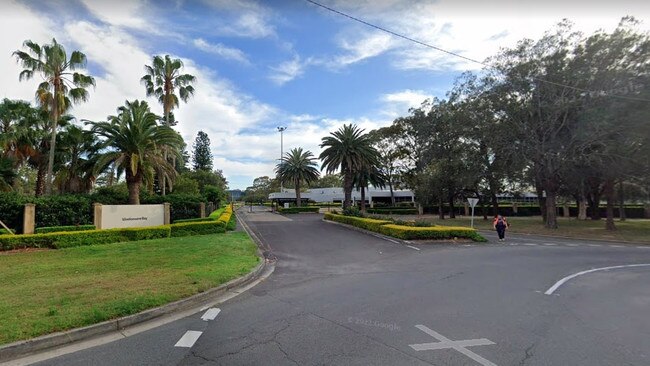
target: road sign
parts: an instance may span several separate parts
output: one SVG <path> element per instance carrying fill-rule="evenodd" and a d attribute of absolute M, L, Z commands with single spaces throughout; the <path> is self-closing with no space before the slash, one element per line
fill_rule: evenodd
<path fill-rule="evenodd" d="M 474 209 L 479 200 L 478 198 L 467 198 L 472 210 L 471 222 L 471 226 L 473 229 L 474 213 Z"/>
<path fill-rule="evenodd" d="M 473 208 L 475 207 L 479 200 L 478 198 L 468 198 L 469 205 L 470 205 L 472 209 Z"/>

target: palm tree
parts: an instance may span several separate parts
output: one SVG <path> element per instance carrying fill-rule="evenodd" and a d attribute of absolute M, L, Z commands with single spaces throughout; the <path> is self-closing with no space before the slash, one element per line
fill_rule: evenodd
<path fill-rule="evenodd" d="M 183 102 L 187 103 L 188 99 L 193 95 L 195 90 L 192 85 L 196 80 L 195 76 L 188 74 L 181 74 L 184 65 L 180 59 L 171 59 L 169 55 L 165 55 L 164 58 L 160 56 L 154 56 L 152 65 L 145 65 L 145 70 L 146 74 L 141 78 L 141 82 L 145 85 L 147 96 L 155 96 L 163 107 L 165 122 L 166 126 L 171 126 L 170 114 L 173 109 L 179 106 L 179 97 Z M 165 195 L 166 191 L 166 184 L 165 179 L 161 179 L 162 185 L 162 194 Z M 178 90 L 178 96 L 174 93 Z M 168 155 L 165 151 L 165 159 Z"/>
<path fill-rule="evenodd" d="M 372 140 L 360 129 L 355 125 L 345 125 L 335 132 L 328 136 L 322 138 L 321 148 L 326 148 L 321 153 L 319 157 L 323 162 L 323 167 L 328 174 L 333 173 L 340 169 L 343 176 L 343 185 L 345 197 L 344 204 L 344 209 L 350 208 L 351 202 L 351 198 L 353 186 L 353 179 L 355 174 L 366 167 L 372 167 L 377 166 L 377 160 L 378 152 L 372 145 Z"/>
<path fill-rule="evenodd" d="M 153 180 L 154 172 L 158 172 L 161 177 L 169 177 L 175 175 L 174 167 L 163 155 L 163 151 L 168 151 L 178 155 L 183 141 L 181 136 L 170 127 L 157 125 L 158 116 L 151 112 L 147 103 L 136 100 L 132 102 L 126 101 L 126 105 L 118 108 L 118 115 L 109 117 L 107 122 L 87 122 L 92 126 L 91 131 L 98 136 L 104 138 L 104 144 L 109 150 L 99 156 L 96 166 L 96 172 L 100 171 L 113 164 L 125 172 L 130 204 L 140 204 L 139 195 L 142 184 Z"/>
<path fill-rule="evenodd" d="M 19 75 L 19 80 L 30 80 L 36 72 L 41 75 L 43 80 L 39 85 L 36 92 L 36 98 L 42 108 L 48 112 L 51 119 L 49 151 L 46 181 L 46 194 L 52 194 L 52 180 L 57 128 L 61 116 L 70 109 L 73 103 L 86 102 L 89 96 L 87 88 L 96 84 L 93 77 L 74 71 L 85 68 L 87 56 L 79 51 L 74 51 L 68 56 L 63 46 L 53 39 L 51 44 L 40 45 L 27 39 L 23 44 L 26 51 L 17 50 L 13 54 L 24 69 Z"/>
<path fill-rule="evenodd" d="M 301 148 L 294 148 L 283 157 L 281 162 L 276 166 L 275 171 L 277 175 L 277 178 L 283 182 L 291 182 L 294 184 L 296 192 L 296 204 L 299 208 L 301 205 L 300 187 L 302 182 L 308 184 L 318 179 L 319 175 L 313 154 L 309 151 L 305 151 Z"/>
<path fill-rule="evenodd" d="M 97 161 L 100 141 L 95 138 L 89 131 L 85 131 L 79 127 L 74 125 L 70 125 L 59 134 L 60 140 L 57 145 L 57 154 L 60 161 L 64 162 L 55 179 L 59 192 L 66 193 L 83 193 L 91 190 L 96 179 L 96 173 L 94 168 Z"/>
<path fill-rule="evenodd" d="M 362 169 L 356 172 L 353 178 L 353 185 L 360 189 L 361 193 L 361 212 L 366 213 L 365 196 L 366 188 L 368 188 L 369 184 L 375 187 L 384 188 L 386 182 L 386 178 L 379 169 L 375 166 L 367 166 Z"/>

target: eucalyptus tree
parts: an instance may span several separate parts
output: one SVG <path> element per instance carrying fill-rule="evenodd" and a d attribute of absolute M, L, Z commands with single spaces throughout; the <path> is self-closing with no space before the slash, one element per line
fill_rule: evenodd
<path fill-rule="evenodd" d="M 40 45 L 27 39 L 23 44 L 25 51 L 17 50 L 13 54 L 24 69 L 19 75 L 19 80 L 29 80 L 36 74 L 40 75 L 42 79 L 36 90 L 36 99 L 41 107 L 48 112 L 51 120 L 49 149 L 46 182 L 46 194 L 51 194 L 57 129 L 60 117 L 69 110 L 73 104 L 87 101 L 89 97 L 88 88 L 95 85 L 95 78 L 76 71 L 85 69 L 87 60 L 85 54 L 79 51 L 73 51 L 69 56 L 63 46 L 53 39 L 51 44 Z"/>
<path fill-rule="evenodd" d="M 145 85 L 147 96 L 153 96 L 157 98 L 159 102 L 163 107 L 163 113 L 167 127 L 171 126 L 170 114 L 175 108 L 179 107 L 179 98 L 184 102 L 188 101 L 195 91 L 193 84 L 197 79 L 191 74 L 183 74 L 184 63 L 179 59 L 172 59 L 169 55 L 161 56 L 153 56 L 152 65 L 145 65 L 145 75 L 141 78 L 141 82 Z M 161 179 L 162 194 L 165 195 L 166 191 L 166 183 L 165 178 Z M 167 153 L 165 152 L 165 158 L 167 158 Z"/>
<path fill-rule="evenodd" d="M 275 169 L 277 179 L 283 182 L 289 182 L 293 183 L 296 193 L 296 206 L 301 207 L 301 197 L 300 190 L 303 182 L 308 185 L 314 181 L 318 180 L 319 174 L 313 153 L 309 151 L 305 151 L 301 148 L 295 148 L 287 152 Z"/>
<path fill-rule="evenodd" d="M 160 177 L 169 177 L 176 174 L 174 167 L 164 156 L 163 150 L 178 155 L 183 141 L 181 136 L 170 127 L 157 125 L 158 116 L 151 112 L 146 102 L 136 100 L 132 102 L 126 101 L 125 106 L 119 107 L 115 116 L 109 116 L 107 122 L 88 122 L 91 127 L 91 132 L 103 139 L 103 145 L 106 149 L 98 158 L 95 167 L 96 172 L 100 171 L 113 164 L 125 172 L 127 186 L 129 193 L 129 204 L 139 204 L 140 187 L 147 182 L 152 183 L 155 172 Z"/>
<path fill-rule="evenodd" d="M 408 156 L 408 151 L 402 146 L 400 146 L 399 142 L 402 132 L 398 125 L 394 124 L 393 125 L 374 130 L 369 133 L 373 141 L 373 145 L 378 152 L 378 172 L 383 178 L 390 191 L 391 205 L 395 205 L 394 189 L 401 173 L 401 163 Z"/>
<path fill-rule="evenodd" d="M 344 209 L 350 208 L 353 185 L 353 179 L 355 174 L 366 167 L 376 167 L 378 164 L 378 152 L 372 145 L 372 140 L 368 134 L 364 134 L 364 130 L 359 128 L 355 125 L 350 124 L 343 126 L 338 130 L 323 138 L 320 147 L 325 149 L 320 154 L 319 158 L 323 163 L 322 168 L 329 174 L 340 170 L 343 176 L 344 200 Z"/>

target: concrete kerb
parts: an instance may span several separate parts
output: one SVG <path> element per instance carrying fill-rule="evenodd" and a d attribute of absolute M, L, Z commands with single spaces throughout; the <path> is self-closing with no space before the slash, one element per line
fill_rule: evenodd
<path fill-rule="evenodd" d="M 100 336 L 113 332 L 122 330 L 128 327 L 154 320 L 162 316 L 195 308 L 208 304 L 213 304 L 215 298 L 237 288 L 245 287 L 257 279 L 267 266 L 267 259 L 261 248 L 259 239 L 255 236 L 254 241 L 258 247 L 258 255 L 261 259 L 259 264 L 249 273 L 219 286 L 198 294 L 167 304 L 135 314 L 76 329 L 45 335 L 31 339 L 12 343 L 0 346 L 0 362 L 6 362 L 58 347 Z"/>

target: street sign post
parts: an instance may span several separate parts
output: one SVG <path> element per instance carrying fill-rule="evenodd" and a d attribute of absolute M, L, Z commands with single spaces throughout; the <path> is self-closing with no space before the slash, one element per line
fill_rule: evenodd
<path fill-rule="evenodd" d="M 471 226 L 473 229 L 474 215 L 474 209 L 479 200 L 478 198 L 467 198 L 468 202 L 471 207 Z"/>

